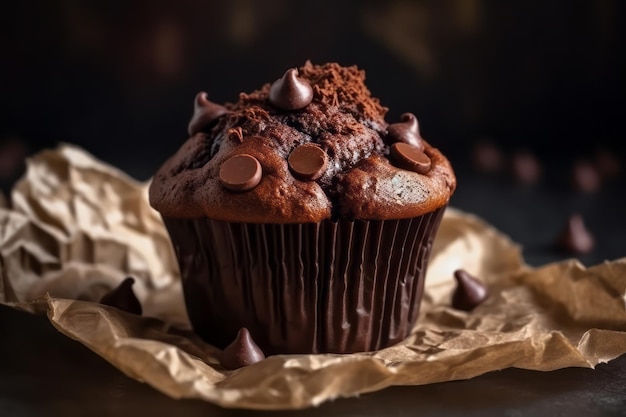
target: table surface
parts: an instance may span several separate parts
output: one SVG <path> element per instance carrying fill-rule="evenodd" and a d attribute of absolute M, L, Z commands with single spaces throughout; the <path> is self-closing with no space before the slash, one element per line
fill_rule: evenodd
<path fill-rule="evenodd" d="M 274 415 L 317 416 L 407 416 L 412 415 L 447 416 L 593 416 L 626 415 L 626 355 L 593 369 L 571 368 L 548 372 L 507 369 L 467 380 L 412 387 L 393 387 L 356 398 L 338 399 L 315 408 L 300 411 L 270 412 L 224 409 L 211 404 L 193 400 L 173 400 L 146 385 L 129 378 L 82 345 L 58 333 L 44 317 L 38 317 L 0 306 L 0 416 L 132 416 L 140 414 L 155 416 L 167 415 L 206 416 Z M 550 248 L 554 238 L 571 212 L 581 212 L 598 241 L 595 251 L 578 259 L 588 265 L 625 256 L 626 228 L 626 205 L 622 196 L 625 181 L 621 179 L 606 185 L 599 193 L 583 194 L 571 190 L 556 181 L 545 181 L 532 187 L 516 185 L 507 177 L 477 175 L 461 165 L 457 172 L 462 179 L 451 205 L 481 216 L 523 245 L 525 258 L 532 266 L 567 258 L 567 254 L 556 253 Z"/>

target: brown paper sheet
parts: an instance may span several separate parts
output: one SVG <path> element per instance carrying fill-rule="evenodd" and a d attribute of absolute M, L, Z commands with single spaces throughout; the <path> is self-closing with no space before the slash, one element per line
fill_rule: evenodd
<path fill-rule="evenodd" d="M 587 268 L 572 260 L 533 269 L 525 265 L 518 246 L 480 219 L 450 208 L 446 213 L 434 246 L 426 283 L 426 294 L 417 325 L 410 337 L 398 345 L 372 353 L 345 355 L 278 355 L 237 371 L 224 371 L 219 365 L 217 349 L 203 342 L 188 329 L 175 260 L 160 218 L 147 203 L 147 184 L 139 183 L 73 146 L 65 145 L 56 150 L 43 152 L 29 161 L 27 175 L 12 192 L 13 209 L 0 208 L 0 302 L 47 317 L 58 330 L 90 348 L 129 376 L 149 384 L 173 398 L 200 398 L 223 406 L 272 410 L 303 408 L 339 397 L 349 397 L 395 385 L 414 385 L 470 378 L 494 370 L 513 367 L 546 371 L 566 367 L 591 367 L 626 353 L 626 258 Z M 454 285 L 451 272 L 461 267 L 488 282 L 491 298 L 470 313 L 450 309 L 449 302 Z M 129 274 L 138 280 L 134 288 L 145 310 L 142 318 L 94 302 Z"/>

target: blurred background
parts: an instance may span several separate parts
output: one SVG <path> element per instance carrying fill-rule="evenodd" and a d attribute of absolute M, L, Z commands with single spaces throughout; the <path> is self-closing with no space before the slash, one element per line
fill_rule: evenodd
<path fill-rule="evenodd" d="M 622 196 L 625 182 L 619 178 L 626 148 L 623 129 L 626 71 L 624 64 L 625 6 L 621 0 L 573 1 L 518 0 L 514 1 L 460 0 L 434 1 L 383 0 L 345 1 L 234 0 L 126 1 L 34 0 L 2 5 L 2 94 L 0 118 L 0 184 L 6 193 L 23 168 L 23 157 L 62 142 L 75 144 L 144 181 L 184 142 L 196 92 L 204 89 L 215 102 L 235 101 L 239 92 L 253 90 L 281 76 L 287 68 L 302 65 L 308 58 L 316 64 L 334 60 L 346 66 L 355 64 L 366 71 L 369 88 L 389 110 L 387 121 L 391 122 L 407 111 L 417 114 L 424 137 L 450 157 L 459 175 L 459 189 L 452 204 L 477 212 L 513 235 L 527 223 L 511 225 L 511 211 L 537 202 L 537 195 L 518 190 L 501 209 L 494 210 L 495 199 L 506 182 L 531 184 L 557 194 L 555 211 L 593 211 L 596 204 L 587 196 L 608 183 L 616 216 L 626 211 Z M 612 166 L 605 177 L 595 173 L 597 187 L 572 187 L 571 173 L 578 164 L 594 168 Z M 626 245 L 626 223 L 619 217 L 617 238 Z M 527 159 L 513 159 L 523 150 Z M 477 155 L 485 143 L 488 151 Z"/>

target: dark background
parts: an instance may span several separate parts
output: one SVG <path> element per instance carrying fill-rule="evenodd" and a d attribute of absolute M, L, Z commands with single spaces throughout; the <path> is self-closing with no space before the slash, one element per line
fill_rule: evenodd
<path fill-rule="evenodd" d="M 344 65 L 355 64 L 366 71 L 370 89 L 389 110 L 387 121 L 393 122 L 407 110 L 418 115 L 423 136 L 451 159 L 460 182 L 451 204 L 481 215 L 524 245 L 533 263 L 545 262 L 555 253 L 545 250 L 569 214 L 579 211 L 600 236 L 597 252 L 584 260 L 594 262 L 626 255 L 626 213 L 624 172 L 602 180 L 601 191 L 583 192 L 573 187 L 570 174 L 575 161 L 595 163 L 598 152 L 605 152 L 622 164 L 626 151 L 623 129 L 626 73 L 624 62 L 626 7 L 621 0 L 575 1 L 516 0 L 512 1 L 451 0 L 447 1 L 367 0 L 299 2 L 286 0 L 184 1 L 117 1 L 37 0 L 4 4 L 1 18 L 2 44 L 0 130 L 0 185 L 6 194 L 23 170 L 23 157 L 61 142 L 74 143 L 139 179 L 148 179 L 161 163 L 184 142 L 196 92 L 204 89 L 215 102 L 236 101 L 239 91 L 250 91 L 281 76 L 287 68 L 303 64 L 309 58 L 316 64 L 334 60 Z M 480 174 L 471 163 L 475 143 L 487 140 L 497 145 L 505 157 L 505 167 L 495 175 Z M 510 173 L 510 157 L 518 150 L 529 150 L 542 166 L 540 182 L 522 187 Z"/>
<path fill-rule="evenodd" d="M 74 143 L 139 179 L 147 180 L 163 161 L 184 142 L 196 92 L 206 90 L 213 102 L 235 101 L 239 92 L 253 90 L 310 59 L 315 63 L 333 61 L 366 69 L 370 89 L 389 110 L 389 123 L 408 110 L 418 116 L 423 136 L 450 157 L 459 182 L 450 204 L 483 217 L 522 245 L 526 261 L 535 266 L 575 256 L 586 265 L 626 256 L 625 137 L 623 130 L 626 71 L 624 61 L 626 30 L 625 2 L 618 0 L 561 1 L 530 0 L 360 1 L 235 0 L 231 1 L 115 1 L 37 0 L 4 2 L 0 14 L 0 190 L 6 194 L 24 170 L 24 157 L 62 142 Z M 1 307 L 0 314 L 0 414 L 13 416 L 136 415 L 274 415 L 278 413 L 226 411 L 199 401 L 175 401 L 125 376 L 84 347 L 61 335 L 44 319 Z M 545 373 L 508 369 L 469 380 L 415 387 L 396 387 L 348 400 L 340 400 L 301 412 L 278 414 L 299 416 L 464 415 L 555 416 L 626 415 L 626 360 L 624 356 L 593 371 L 574 368 Z M 580 213 L 597 241 L 591 253 L 581 255 L 556 250 L 553 242 L 571 213 Z M 582 161 L 597 167 L 599 151 L 613 158 L 619 169 L 600 178 L 600 187 L 583 190 L 571 180 L 573 165 Z M 505 166 L 493 174 L 478 170 L 473 158 L 476 143 L 487 140 L 496 145 L 504 157 Z M 523 148 L 536 157 L 541 167 L 537 182 L 524 183 L 512 175 L 511 156 Z"/>
<path fill-rule="evenodd" d="M 0 141 L 16 139 L 27 145 L 30 152 L 64 141 L 76 144 L 144 179 L 183 141 L 195 93 L 206 89 L 214 102 L 235 101 L 239 91 L 249 91 L 279 77 L 286 68 L 303 64 L 307 58 L 316 63 L 334 61 L 366 69 L 370 89 L 389 109 L 388 122 L 407 110 L 416 113 L 425 137 L 452 157 L 461 156 L 470 142 L 485 136 L 507 147 L 528 147 L 545 160 L 583 156 L 601 146 L 624 153 L 623 123 L 626 69 L 623 64 L 625 25 L 623 2 L 616 0 L 586 1 L 487 1 L 471 0 L 439 1 L 335 1 L 297 2 L 285 0 L 189 1 L 121 1 L 37 0 L 4 4 L 2 15 L 3 49 Z"/>

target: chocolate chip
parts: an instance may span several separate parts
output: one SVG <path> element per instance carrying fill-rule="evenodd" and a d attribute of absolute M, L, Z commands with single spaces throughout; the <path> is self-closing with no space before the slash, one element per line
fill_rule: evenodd
<path fill-rule="evenodd" d="M 142 314 L 142 308 L 141 304 L 134 293 L 132 287 L 135 281 L 132 277 L 127 277 L 115 288 L 101 298 L 100 303 L 106 305 L 111 306 L 130 313 L 140 315 Z"/>
<path fill-rule="evenodd" d="M 578 214 L 572 214 L 569 218 L 564 228 L 557 237 L 555 244 L 558 248 L 572 254 L 583 254 L 591 252 L 595 245 L 595 239 L 586 227 L 582 216 Z"/>
<path fill-rule="evenodd" d="M 531 185 L 537 183 L 541 177 L 542 173 L 542 170 L 538 160 L 530 151 L 518 151 L 514 153 L 511 161 L 512 167 L 512 173 L 515 180 L 522 184 Z"/>
<path fill-rule="evenodd" d="M 219 173 L 220 183 L 226 188 L 233 191 L 247 191 L 257 186 L 262 178 L 262 168 L 258 160 L 253 156 L 246 154 L 240 154 L 232 157 L 222 163 Z"/>
<path fill-rule="evenodd" d="M 623 170 L 619 158 L 612 152 L 606 149 L 601 149 L 596 152 L 595 159 L 595 164 L 599 172 L 604 179 L 611 179 L 617 177 L 621 175 Z"/>
<path fill-rule="evenodd" d="M 417 147 L 403 142 L 393 143 L 391 147 L 391 156 L 395 164 L 400 168 L 413 171 L 422 174 L 426 174 L 430 171 L 431 165 L 431 160 L 424 152 Z"/>
<path fill-rule="evenodd" d="M 312 88 L 308 82 L 297 77 L 298 73 L 297 69 L 293 68 L 286 71 L 282 78 L 275 81 L 271 86 L 269 92 L 269 101 L 275 106 L 284 110 L 297 110 L 305 107 L 310 104 L 313 98 L 313 92 Z"/>
<path fill-rule="evenodd" d="M 23 141 L 17 138 L 11 138 L 6 140 L 0 140 L 0 181 L 10 181 L 16 179 L 22 172 L 24 170 L 27 153 L 27 149 Z"/>
<path fill-rule="evenodd" d="M 259 362 L 265 359 L 265 355 L 253 340 L 249 332 L 246 328 L 241 328 L 238 332 L 236 339 L 223 350 L 220 356 L 220 364 L 226 369 L 233 370 Z"/>
<path fill-rule="evenodd" d="M 577 190 L 588 193 L 597 192 L 601 187 L 601 179 L 600 174 L 592 163 L 585 161 L 578 161 L 573 164 L 571 173 L 572 177 L 572 183 Z"/>
<path fill-rule="evenodd" d="M 207 127 L 215 120 L 229 111 L 225 107 L 208 100 L 206 92 L 201 92 L 196 95 L 194 103 L 194 113 L 188 127 L 188 131 L 189 135 L 193 135 L 204 130 Z"/>
<path fill-rule="evenodd" d="M 470 311 L 485 301 L 488 296 L 488 290 L 486 285 L 463 269 L 454 270 L 454 278 L 456 279 L 457 285 L 452 297 L 452 307 L 459 310 Z"/>
<path fill-rule="evenodd" d="M 424 146 L 419 130 L 419 125 L 416 117 L 411 113 L 405 113 L 401 115 L 401 122 L 389 125 L 387 132 L 386 139 L 387 143 L 402 142 L 416 147 L 421 150 L 423 150 Z"/>
<path fill-rule="evenodd" d="M 294 174 L 299 177 L 306 180 L 315 180 L 321 177 L 325 171 L 328 164 L 328 157 L 325 151 L 318 146 L 310 143 L 299 146 L 294 150 L 291 153 L 288 158 L 289 167 Z"/>
<path fill-rule="evenodd" d="M 485 141 L 482 141 L 475 144 L 472 150 L 472 166 L 479 172 L 490 174 L 495 173 L 501 170 L 504 164 L 504 158 L 500 149 L 493 143 Z"/>

